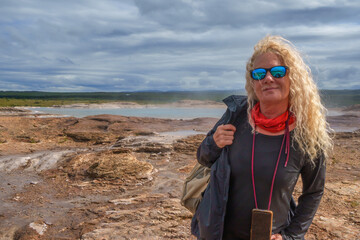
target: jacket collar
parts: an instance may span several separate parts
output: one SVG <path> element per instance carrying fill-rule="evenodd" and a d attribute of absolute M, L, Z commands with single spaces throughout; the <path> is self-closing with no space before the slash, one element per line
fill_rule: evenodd
<path fill-rule="evenodd" d="M 247 98 L 246 96 L 236 95 L 231 95 L 224 99 L 223 100 L 223 101 L 227 106 L 230 111 L 234 113 L 238 111 L 240 111 L 247 108 Z"/>

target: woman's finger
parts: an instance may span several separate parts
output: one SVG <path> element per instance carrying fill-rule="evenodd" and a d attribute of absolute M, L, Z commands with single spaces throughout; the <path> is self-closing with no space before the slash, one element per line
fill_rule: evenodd
<path fill-rule="evenodd" d="M 222 125 L 223 127 L 223 129 L 231 131 L 234 131 L 235 133 L 236 130 L 235 126 L 231 124 L 225 124 L 227 125 Z"/>
<path fill-rule="evenodd" d="M 281 235 L 282 234 L 275 234 L 271 236 L 271 240 L 282 240 L 283 239 Z"/>

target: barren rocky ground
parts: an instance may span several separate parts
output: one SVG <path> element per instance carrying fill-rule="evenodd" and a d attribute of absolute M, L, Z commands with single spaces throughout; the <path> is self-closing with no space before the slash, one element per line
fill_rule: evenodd
<path fill-rule="evenodd" d="M 183 181 L 196 161 L 195 153 L 206 132 L 212 127 L 216 119 L 205 118 L 190 120 L 173 120 L 102 115 L 83 118 L 50 118 L 19 112 L 15 113 L 8 108 L 9 113 L 0 116 L 0 239 L 170 239 L 195 239 L 190 236 L 191 213 L 182 207 L 179 200 Z M 317 214 L 307 235 L 307 239 L 360 239 L 360 172 L 360 135 L 359 131 L 344 133 L 338 133 L 334 139 L 334 152 L 327 164 L 327 180 L 325 194 Z M 360 128 L 359 116 L 356 116 L 330 119 L 331 125 L 342 124 Z M 301 182 L 296 187 L 295 196 L 301 192 Z"/>

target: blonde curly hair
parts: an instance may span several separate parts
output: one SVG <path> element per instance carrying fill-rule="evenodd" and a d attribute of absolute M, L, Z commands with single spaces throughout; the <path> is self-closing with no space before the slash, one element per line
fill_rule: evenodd
<path fill-rule="evenodd" d="M 332 148 L 333 144 L 330 135 L 331 129 L 325 119 L 326 111 L 321 102 L 318 90 L 313 80 L 310 68 L 304 62 L 299 52 L 291 42 L 279 36 L 274 36 L 268 35 L 257 43 L 254 47 L 254 52 L 247 63 L 246 70 L 246 83 L 245 87 L 248 95 L 248 115 L 258 100 L 254 90 L 253 80 L 250 73 L 254 66 L 254 61 L 259 55 L 270 52 L 277 54 L 282 60 L 284 65 L 289 67 L 290 90 L 289 95 L 289 111 L 293 113 L 296 117 L 296 126 L 294 130 L 294 139 L 298 144 L 302 152 L 307 155 L 310 162 L 314 164 L 314 160 L 323 153 L 326 159 Z"/>

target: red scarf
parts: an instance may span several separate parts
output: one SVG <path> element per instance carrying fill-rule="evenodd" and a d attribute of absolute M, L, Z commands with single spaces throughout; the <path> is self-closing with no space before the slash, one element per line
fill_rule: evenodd
<path fill-rule="evenodd" d="M 251 115 L 255 125 L 267 131 L 274 133 L 284 130 L 286 126 L 286 122 L 288 118 L 289 118 L 289 125 L 291 125 L 295 120 L 295 118 L 291 113 L 289 117 L 289 111 L 287 110 L 286 112 L 279 116 L 275 118 L 271 119 L 266 118 L 260 111 L 260 104 L 258 103 L 252 108 L 251 113 Z"/>

